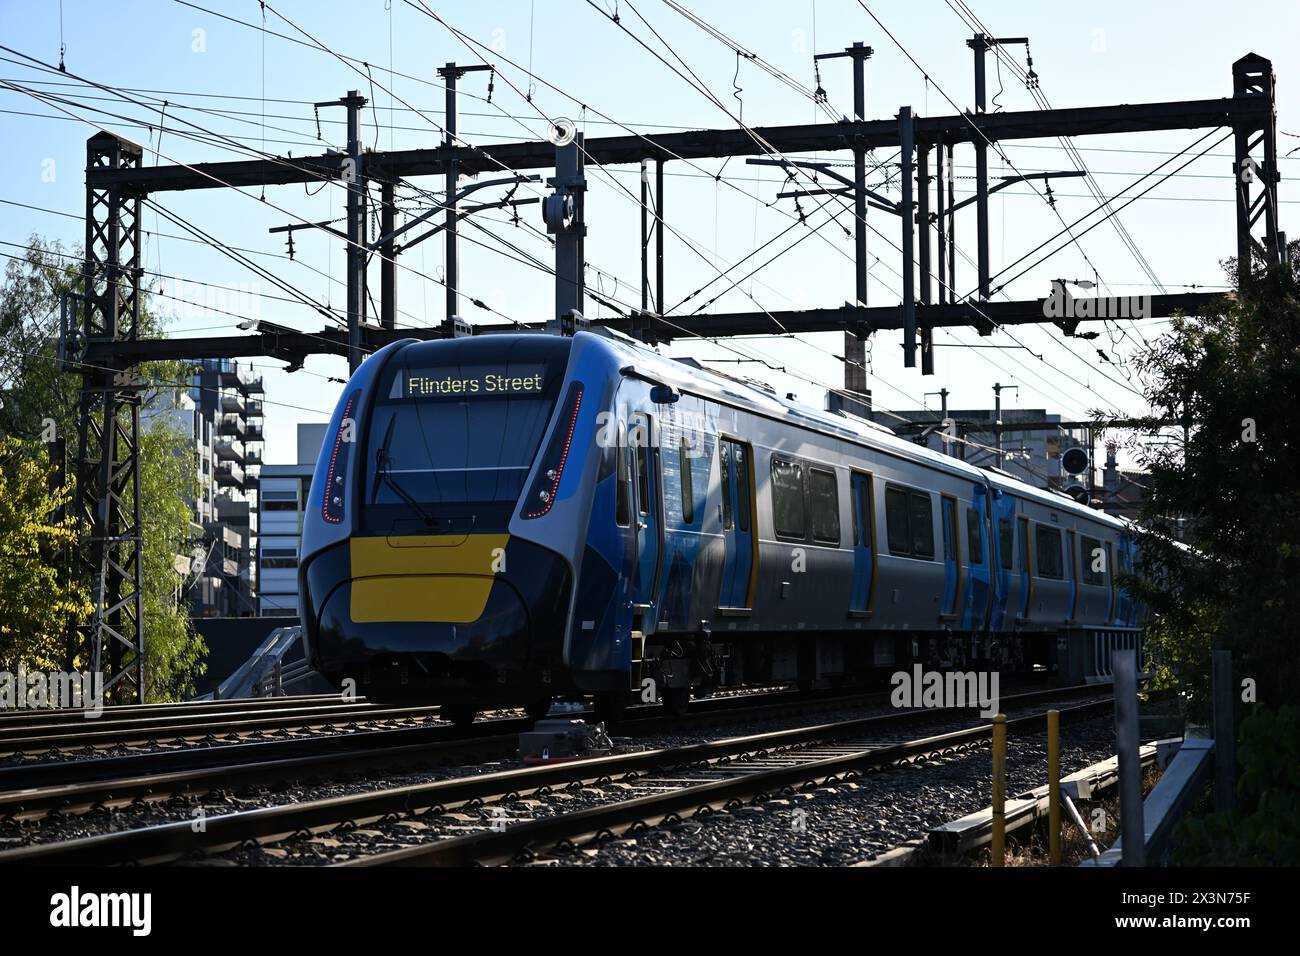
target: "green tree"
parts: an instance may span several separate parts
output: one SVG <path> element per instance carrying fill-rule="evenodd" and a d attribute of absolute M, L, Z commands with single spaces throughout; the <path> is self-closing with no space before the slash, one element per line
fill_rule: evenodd
<path fill-rule="evenodd" d="M 193 678 L 202 672 L 205 645 L 191 625 L 182 597 L 185 571 L 177 557 L 189 554 L 195 542 L 191 505 L 197 490 L 196 464 L 190 438 L 161 418 L 141 432 L 140 471 L 143 519 L 144 608 L 146 701 L 177 699 L 191 690 Z M 21 439 L 30 455 L 35 442 L 48 440 L 51 428 L 65 440 L 69 457 L 76 454 L 76 418 L 82 377 L 74 371 L 60 372 L 55 361 L 61 297 L 65 291 L 80 291 L 80 256 L 33 236 L 24 259 L 9 261 L 0 288 L 0 381 L 6 382 L 0 414 L 0 435 Z M 171 402 L 190 372 L 181 362 L 153 362 L 140 366 L 141 377 L 158 385 L 143 394 L 144 409 Z M 27 637 L 18 636 L 16 652 L 29 667 L 42 666 L 44 647 L 34 633 Z M 144 297 L 139 328 L 142 336 L 162 335 L 164 322 Z"/>
<path fill-rule="evenodd" d="M 74 519 L 59 513 L 70 497 L 67 487 L 52 486 L 53 469 L 41 445 L 0 437 L 0 669 L 13 673 L 21 663 L 32 669 L 61 669 L 64 663 L 65 637 L 69 621 L 83 621 L 93 610 L 85 586 L 62 571 L 72 548 L 77 546 L 81 535 Z"/>
<path fill-rule="evenodd" d="M 1152 481 L 1141 524 L 1158 534 L 1143 536 L 1138 578 L 1129 582 L 1154 613 L 1147 644 L 1169 662 L 1177 662 L 1203 713 L 1207 693 L 1209 649 L 1218 645 L 1232 650 L 1237 677 L 1255 680 L 1260 701 L 1273 707 L 1297 698 L 1300 669 L 1300 492 L 1300 440 L 1294 416 L 1300 397 L 1300 245 L 1291 245 L 1289 265 L 1270 268 L 1236 291 L 1215 314 L 1178 319 L 1141 360 L 1153 417 L 1184 422 L 1184 440 L 1148 446 L 1143 456 Z"/>

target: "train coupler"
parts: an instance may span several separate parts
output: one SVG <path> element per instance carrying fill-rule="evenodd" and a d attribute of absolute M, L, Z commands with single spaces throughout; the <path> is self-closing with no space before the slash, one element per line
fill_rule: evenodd
<path fill-rule="evenodd" d="M 613 749 L 613 744 L 606 732 L 604 723 L 588 724 L 585 720 L 569 715 L 583 710 L 582 705 L 558 703 L 552 706 L 547 716 L 536 722 L 532 730 L 520 734 L 518 752 L 522 763 L 533 765 L 573 761 L 608 755 Z"/>

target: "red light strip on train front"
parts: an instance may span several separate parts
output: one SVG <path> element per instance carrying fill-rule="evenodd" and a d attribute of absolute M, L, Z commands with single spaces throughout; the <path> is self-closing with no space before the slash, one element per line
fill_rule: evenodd
<path fill-rule="evenodd" d="M 331 513 L 330 504 L 337 464 L 345 426 L 350 419 L 350 414 L 356 399 L 355 392 L 349 399 L 344 409 L 331 456 L 323 498 L 322 515 L 325 520 L 331 523 L 338 524 L 343 520 L 343 507 L 340 503 L 337 515 Z"/>
<path fill-rule="evenodd" d="M 556 474 L 547 498 L 542 508 L 533 512 L 526 513 L 524 517 L 530 519 L 542 516 L 548 513 L 554 503 L 574 434 L 583 393 L 582 385 L 578 383 L 576 387 L 573 409 L 563 449 L 558 463 L 555 469 Z"/>

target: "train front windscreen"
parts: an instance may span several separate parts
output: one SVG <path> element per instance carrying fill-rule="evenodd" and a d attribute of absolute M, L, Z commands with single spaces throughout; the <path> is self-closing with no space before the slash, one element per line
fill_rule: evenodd
<path fill-rule="evenodd" d="M 481 339 L 423 343 L 407 347 L 395 356 L 380 378 L 367 433 L 365 501 L 362 508 L 364 532 L 387 534 L 463 534 L 505 530 L 553 413 L 568 355 L 569 341 L 545 336 L 501 338 L 486 336 Z"/>

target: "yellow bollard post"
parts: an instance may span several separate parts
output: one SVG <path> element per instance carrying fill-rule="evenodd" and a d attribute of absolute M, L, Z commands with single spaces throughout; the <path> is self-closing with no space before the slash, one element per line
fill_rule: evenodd
<path fill-rule="evenodd" d="M 992 840 L 990 865 L 994 867 L 1003 867 L 1005 863 L 1005 766 L 1006 744 L 1006 716 L 998 713 L 993 719 L 992 758 Z"/>
<path fill-rule="evenodd" d="M 1049 844 L 1050 861 L 1052 865 L 1060 865 L 1062 857 L 1061 838 L 1060 795 L 1060 762 L 1059 711 L 1050 709 L 1047 713 L 1048 754 Z"/>

